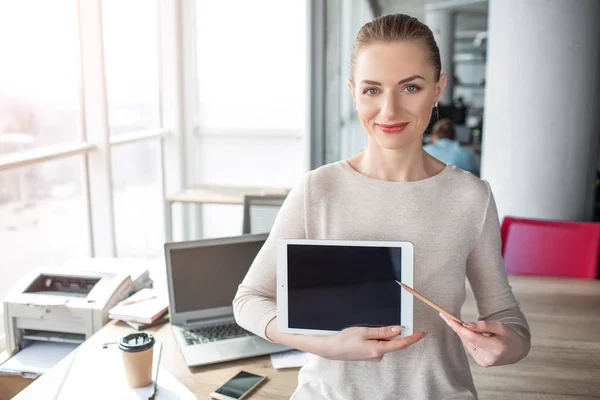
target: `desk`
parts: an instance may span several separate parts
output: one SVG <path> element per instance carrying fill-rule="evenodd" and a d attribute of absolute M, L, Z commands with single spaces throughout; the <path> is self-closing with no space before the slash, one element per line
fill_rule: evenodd
<path fill-rule="evenodd" d="M 215 185 L 198 185 L 166 197 L 165 200 L 165 221 L 166 227 L 165 231 L 166 241 L 168 242 L 172 240 L 172 205 L 176 203 L 199 204 L 197 205 L 209 204 L 244 205 L 244 195 L 272 195 L 287 194 L 290 190 L 286 188 L 269 187 L 231 186 Z"/>
<path fill-rule="evenodd" d="M 510 281 L 532 328 L 533 344 L 530 354 L 518 364 L 484 369 L 471 362 L 471 366 L 476 386 L 481 400 L 531 399 L 564 400 L 600 399 L 600 281 L 592 281 L 531 277 L 510 277 Z M 185 364 L 167 324 L 157 328 L 148 330 L 157 336 L 164 344 L 162 367 L 167 369 L 200 399 L 208 399 L 209 394 L 241 369 L 268 376 L 270 380 L 249 398 L 252 400 L 267 399 L 276 400 L 289 398 L 295 388 L 297 380 L 297 369 L 276 371 L 272 369 L 268 356 L 189 369 Z M 62 372 L 70 360 L 66 359 L 19 394 L 14 400 L 54 398 L 48 393 L 54 393 Z M 123 324 L 112 322 L 98 332 L 82 346 L 112 341 L 132 330 Z M 462 315 L 467 321 L 476 318 L 477 312 L 472 294 L 469 291 Z"/>

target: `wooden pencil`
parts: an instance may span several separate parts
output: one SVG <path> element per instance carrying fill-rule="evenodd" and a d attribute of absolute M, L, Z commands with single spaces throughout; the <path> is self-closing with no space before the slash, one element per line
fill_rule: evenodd
<path fill-rule="evenodd" d="M 422 295 L 413 289 L 409 286 L 396 280 L 399 285 L 410 293 L 414 296 L 439 312 L 450 318 L 463 326 L 463 321 L 453 314 L 448 312 L 439 306 Z"/>

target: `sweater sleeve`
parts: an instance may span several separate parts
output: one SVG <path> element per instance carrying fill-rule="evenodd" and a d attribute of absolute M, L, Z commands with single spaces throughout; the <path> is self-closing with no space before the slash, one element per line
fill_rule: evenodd
<path fill-rule="evenodd" d="M 476 300 L 479 314 L 479 320 L 497 321 L 506 324 L 514 324 L 522 326 L 529 334 L 529 327 L 509 284 L 505 270 L 501 250 L 500 226 L 495 201 L 488 182 L 484 181 L 487 188 L 487 203 L 478 241 L 474 249 L 468 257 L 466 271 L 468 278 Z"/>
<path fill-rule="evenodd" d="M 265 243 L 257 255 L 244 279 L 240 285 L 233 301 L 233 309 L 236 322 L 245 329 L 257 335 L 266 339 L 266 326 L 276 315 L 276 299 L 277 269 L 276 265 L 277 243 L 280 238 L 297 238 L 301 239 L 306 237 L 305 220 L 305 197 L 308 173 L 300 183 L 291 190 L 279 211 L 270 233 Z"/>

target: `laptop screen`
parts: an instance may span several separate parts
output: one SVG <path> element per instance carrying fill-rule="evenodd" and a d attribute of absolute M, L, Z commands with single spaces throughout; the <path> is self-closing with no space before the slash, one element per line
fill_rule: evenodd
<path fill-rule="evenodd" d="M 175 313 L 194 311 L 220 307 L 231 306 L 238 287 L 265 241 L 266 235 L 255 240 L 238 243 L 227 243 L 227 238 L 220 241 L 210 240 L 219 244 L 201 245 L 184 248 L 170 248 L 171 275 L 175 304 Z"/>

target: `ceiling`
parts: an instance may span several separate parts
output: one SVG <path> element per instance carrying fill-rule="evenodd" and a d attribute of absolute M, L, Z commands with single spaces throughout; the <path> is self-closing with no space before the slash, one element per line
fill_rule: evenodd
<path fill-rule="evenodd" d="M 424 21 L 426 7 L 433 7 L 442 9 L 450 9 L 455 11 L 460 14 L 468 14 L 479 15 L 484 18 L 487 14 L 488 8 L 488 2 L 485 0 L 379 0 L 384 14 L 401 13 L 410 15 Z M 469 27 L 465 29 L 486 29 L 486 27 Z"/>

